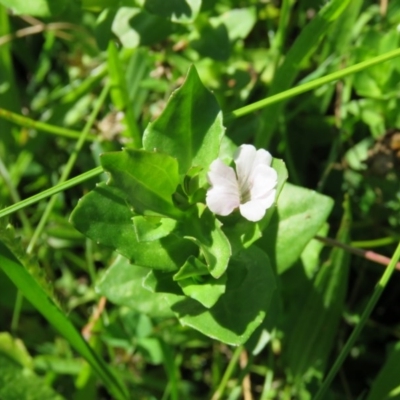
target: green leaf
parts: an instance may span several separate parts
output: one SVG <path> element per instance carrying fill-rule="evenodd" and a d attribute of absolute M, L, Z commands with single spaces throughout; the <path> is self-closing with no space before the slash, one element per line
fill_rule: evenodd
<path fill-rule="evenodd" d="M 185 279 L 181 279 L 177 281 L 182 290 L 185 295 L 201 303 L 204 307 L 209 308 L 213 307 L 221 296 L 225 293 L 227 276 L 224 273 L 220 278 L 216 279 L 209 275 L 203 277 L 199 279 L 195 277 L 189 277 Z"/>
<path fill-rule="evenodd" d="M 32 368 L 33 364 L 32 359 L 25 347 L 23 342 L 19 339 L 14 338 L 7 332 L 0 332 L 0 355 L 5 356 L 14 361 L 22 367 Z"/>
<path fill-rule="evenodd" d="M 198 259 L 194 257 L 190 257 L 187 261 L 177 273 L 173 275 L 173 279 L 179 284 L 184 294 L 198 301 L 207 308 L 214 306 L 217 301 L 224 292 L 225 294 L 226 274 L 222 275 L 220 278 L 216 279 L 210 276 L 207 266 Z"/>
<path fill-rule="evenodd" d="M 188 23 L 192 22 L 197 16 L 200 10 L 201 4 L 201 0 L 171 0 L 167 1 L 163 0 L 142 0 L 144 8 L 150 13 L 172 20 L 173 22 L 184 23 Z"/>
<path fill-rule="evenodd" d="M 32 0 L 28 1 L 20 0 L 0 0 L 0 4 L 2 4 L 6 7 L 11 9 L 15 14 L 19 14 L 35 16 L 42 17 L 48 17 L 60 14 L 65 8 L 67 4 L 67 0 L 59 0 L 55 1 L 51 0 Z"/>
<path fill-rule="evenodd" d="M 301 311 L 297 316 L 297 320 L 290 328 L 287 340 L 285 359 L 292 375 L 297 379 L 306 381 L 314 375 L 318 378 L 322 378 L 332 347 L 337 328 L 342 315 L 346 294 L 349 269 L 349 254 L 341 248 L 333 248 L 329 258 L 322 266 L 315 278 L 313 287 L 309 289 Z M 351 218 L 348 201 L 344 203 L 345 210 L 337 237 L 341 243 L 349 243 L 349 237 Z"/>
<path fill-rule="evenodd" d="M 314 237 L 328 217 L 333 205 L 333 199 L 313 191 L 290 184 L 286 184 L 283 189 L 279 197 L 277 207 L 277 212 L 272 215 L 271 220 L 265 234 L 261 240 L 262 246 L 276 265 L 278 273 L 282 273 L 291 266 L 298 258 L 309 241 Z"/>
<path fill-rule="evenodd" d="M 119 256 L 108 269 L 96 286 L 97 291 L 113 303 L 121 306 L 125 306 L 142 313 L 154 317 L 169 317 L 174 314 L 167 305 L 162 294 L 154 293 L 150 292 L 142 286 L 142 282 L 150 271 L 150 269 L 132 265 L 126 258 Z"/>
<path fill-rule="evenodd" d="M 157 240 L 167 236 L 174 230 L 177 224 L 177 221 L 169 218 L 135 216 L 132 219 L 134 227 L 138 242 L 142 242 L 151 241 Z"/>
<path fill-rule="evenodd" d="M 138 8 L 128 7 L 120 7 L 118 10 L 112 25 L 112 31 L 120 40 L 123 46 L 127 48 L 136 48 L 139 46 L 151 45 L 160 41 L 167 37 L 172 30 L 172 23 L 164 18 L 150 14 Z"/>
<path fill-rule="evenodd" d="M 185 175 L 191 166 L 201 166 L 203 170 L 200 174 L 200 187 L 206 182 L 206 174 L 212 161 L 218 157 L 219 150 L 224 131 L 222 124 L 222 112 L 213 94 L 204 87 L 194 66 L 192 66 L 183 85 L 172 94 L 165 109 L 158 119 L 148 126 L 143 137 L 144 148 L 149 151 L 158 150 L 178 159 L 180 175 Z"/>
<path fill-rule="evenodd" d="M 107 365 L 92 349 L 67 317 L 56 304 L 53 297 L 46 288 L 42 288 L 44 279 L 39 275 L 41 270 L 37 264 L 32 260 L 28 259 L 19 243 L 14 238 L 13 232 L 9 229 L 0 228 L 0 266 L 6 274 L 15 285 L 36 309 L 49 321 L 58 332 L 66 338 L 69 342 L 88 362 L 96 373 L 103 381 L 110 392 L 118 399 L 127 399 L 125 389 L 122 385 L 110 371 Z"/>
<path fill-rule="evenodd" d="M 207 308 L 211 308 L 225 291 L 226 277 L 226 273 L 217 279 L 210 276 L 207 266 L 194 257 L 190 257 L 179 272 L 175 274 L 171 273 L 165 273 L 157 271 L 151 271 L 143 281 L 143 286 L 148 290 L 155 293 L 163 293 L 179 295 L 183 294 L 197 301 Z"/>
<path fill-rule="evenodd" d="M 111 247 L 134 263 L 140 266 L 172 271 L 180 268 L 191 254 L 197 254 L 197 249 L 190 241 L 179 238 L 173 235 L 157 240 L 146 242 L 138 242 L 132 219 L 134 215 L 127 205 L 124 192 L 117 188 L 102 183 L 82 198 L 72 213 L 70 219 L 75 228 L 96 242 Z"/>
<path fill-rule="evenodd" d="M 180 296 L 166 295 L 166 299 L 182 324 L 187 325 L 214 339 L 233 345 L 239 345 L 245 343 L 252 333 L 262 322 L 267 314 L 272 296 L 276 288 L 275 278 L 267 256 L 264 252 L 254 246 L 241 252 L 231 259 L 227 272 L 226 292 L 218 299 L 216 304 L 210 309 L 205 308 L 197 301 Z"/>
<path fill-rule="evenodd" d="M 202 57 L 208 57 L 217 61 L 227 61 L 231 54 L 231 46 L 227 29 L 225 24 L 221 23 L 214 25 L 208 21 L 200 27 L 198 33 L 193 35 L 191 42 L 191 47 L 197 51 Z"/>
<path fill-rule="evenodd" d="M 127 149 L 120 152 L 105 153 L 101 155 L 101 163 L 105 171 L 109 172 L 111 176 L 110 185 L 119 187 L 125 194 L 127 201 L 133 206 L 136 213 L 143 214 L 153 214 L 178 218 L 182 217 L 183 213 L 174 206 L 172 199 L 172 195 L 176 190 L 179 183 L 178 167 L 177 160 L 165 154 L 140 150 Z"/>
<path fill-rule="evenodd" d="M 221 228 L 222 224 L 217 220 L 214 214 L 207 208 L 204 205 L 198 204 L 197 208 L 193 208 L 192 211 L 180 228 L 182 234 L 185 238 L 190 240 L 198 246 L 205 259 L 211 275 L 215 278 L 220 278 L 227 268 L 230 257 L 232 253 L 230 243 Z"/>
<path fill-rule="evenodd" d="M 253 28 L 257 20 L 256 11 L 254 7 L 248 7 L 250 8 L 233 9 L 226 12 L 220 16 L 215 18 L 211 18 L 211 22 L 214 26 L 218 23 L 224 24 L 226 28 L 228 33 L 229 39 L 232 42 L 239 39 L 245 39 Z"/>
<path fill-rule="evenodd" d="M 386 361 L 372 385 L 368 396 L 365 400 L 400 400 L 400 379 L 399 375 L 400 355 L 400 342 L 397 342 L 389 353 Z"/>
<path fill-rule="evenodd" d="M 174 280 L 177 281 L 184 279 L 195 277 L 200 277 L 200 276 L 209 274 L 208 266 L 201 262 L 198 258 L 192 256 L 188 258 L 188 259 L 182 267 L 173 277 Z"/>
<path fill-rule="evenodd" d="M 33 362 L 22 341 L 14 338 L 8 333 L 0 333 L 0 398 L 4 400 L 60 400 L 64 398 L 55 392 L 48 384 L 45 379 L 39 377 L 32 371 Z"/>

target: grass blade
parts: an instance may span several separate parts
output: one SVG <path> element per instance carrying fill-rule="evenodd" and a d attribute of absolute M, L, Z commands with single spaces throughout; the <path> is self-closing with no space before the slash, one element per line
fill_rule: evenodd
<path fill-rule="evenodd" d="M 40 267 L 24 255 L 24 250 L 19 248 L 19 243 L 15 240 L 11 229 L 0 228 L 0 267 L 15 285 L 38 311 L 48 320 L 61 335 L 63 335 L 82 357 L 86 359 L 93 369 L 116 399 L 126 399 L 128 398 L 122 385 L 110 371 L 105 363 L 89 346 L 71 322 L 57 305 L 52 294 L 44 279 L 39 277 L 42 273 Z"/>

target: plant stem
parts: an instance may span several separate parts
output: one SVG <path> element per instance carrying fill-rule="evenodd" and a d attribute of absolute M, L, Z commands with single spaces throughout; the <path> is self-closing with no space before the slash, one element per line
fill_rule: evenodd
<path fill-rule="evenodd" d="M 325 84 L 333 82 L 344 77 L 363 70 L 370 67 L 387 61 L 400 56 L 400 49 L 391 51 L 364 61 L 314 80 L 276 94 L 246 106 L 237 109 L 232 112 L 225 115 L 225 120 L 226 122 L 234 118 L 238 118 L 256 111 L 278 102 L 283 101 L 295 96 L 317 88 Z"/>
<path fill-rule="evenodd" d="M 55 135 L 64 137 L 72 139 L 79 139 L 81 135 L 81 132 L 60 127 L 45 123 L 44 122 L 36 121 L 21 115 L 2 108 L 0 108 L 0 118 L 7 120 L 21 126 L 28 128 L 36 129 L 42 131 Z M 86 134 L 85 140 L 90 141 L 96 140 L 96 136 L 90 134 Z"/>
<path fill-rule="evenodd" d="M 4 210 L 0 210 L 0 218 L 1 218 L 18 211 L 28 206 L 36 203 L 40 201 L 58 193 L 64 191 L 98 175 L 103 173 L 103 168 L 99 166 L 80 175 L 57 185 L 19 202 L 3 209 Z"/>
<path fill-rule="evenodd" d="M 336 375 L 338 371 L 354 344 L 366 323 L 371 313 L 378 301 L 382 293 L 390 279 L 395 269 L 400 257 L 400 241 L 392 257 L 388 266 L 385 270 L 382 276 L 376 285 L 373 293 L 361 317 L 359 322 L 353 331 L 332 367 L 319 390 L 313 400 L 321 400 L 325 398 L 325 393 Z"/>
<path fill-rule="evenodd" d="M 86 123 L 84 128 L 66 165 L 59 180 L 59 183 L 64 183 L 67 179 L 75 163 L 79 153 L 94 122 L 108 94 L 110 88 L 110 84 L 106 84 L 103 89 L 93 110 Z M 46 207 L 27 248 L 28 255 L 32 252 L 37 240 L 41 234 L 57 199 L 56 195 L 51 197 L 51 198 Z"/>
<path fill-rule="evenodd" d="M 13 183 L 8 171 L 1 159 L 0 160 L 0 177 L 2 177 L 9 191 L 11 199 L 15 203 L 20 201 L 20 197 L 18 192 L 16 188 Z M 24 210 L 19 210 L 18 215 L 22 223 L 24 234 L 29 237 L 31 235 L 33 230 L 29 220 Z"/>
<path fill-rule="evenodd" d="M 373 239 L 374 240 L 355 241 L 351 242 L 351 246 L 354 247 L 370 247 L 368 248 L 375 247 L 380 247 L 389 245 L 397 242 L 396 238 L 392 237 L 383 237 L 385 238 Z"/>
<path fill-rule="evenodd" d="M 238 346 L 235 350 L 230 361 L 226 370 L 216 391 L 215 392 L 212 397 L 211 400 L 219 400 L 222 396 L 224 393 L 227 384 L 234 371 L 235 368 L 239 360 L 241 352 L 242 352 L 243 348 L 243 346 Z"/>
<path fill-rule="evenodd" d="M 16 297 L 13 312 L 11 324 L 11 331 L 15 336 L 18 326 L 19 319 L 21 312 L 23 300 L 23 295 L 22 291 L 18 289 L 16 295 Z"/>
<path fill-rule="evenodd" d="M 365 250 L 357 248 L 352 247 L 348 245 L 334 239 L 320 236 L 316 234 L 315 238 L 320 241 L 330 246 L 339 247 L 348 252 L 362 257 L 366 259 L 385 266 L 388 266 L 391 261 L 388 257 L 382 255 L 369 250 Z M 400 270 L 400 261 L 394 265 L 396 269 Z"/>

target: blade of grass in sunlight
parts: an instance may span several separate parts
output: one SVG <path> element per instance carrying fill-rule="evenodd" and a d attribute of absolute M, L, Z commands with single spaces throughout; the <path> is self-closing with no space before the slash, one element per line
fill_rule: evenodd
<path fill-rule="evenodd" d="M 51 196 L 66 190 L 79 184 L 85 181 L 103 173 L 103 168 L 100 166 L 95 168 L 73 178 L 68 180 L 63 183 L 56 185 L 35 195 L 21 201 L 15 204 L 0 210 L 0 218 L 4 217 L 24 208 L 30 205 L 34 204 Z"/>
<path fill-rule="evenodd" d="M 51 297 L 28 271 L 27 268 L 32 269 L 32 266 L 24 265 L 18 260 L 12 248 L 12 245 L 3 243 L 4 237 L 1 237 L 0 246 L 0 266 L 9 278 L 30 302 L 68 341 L 89 363 L 108 389 L 116 399 L 126 399 L 128 398 L 122 385 L 109 370 L 106 364 L 89 346 L 71 322 L 58 307 Z"/>
<path fill-rule="evenodd" d="M 278 68 L 274 77 L 269 91 L 269 95 L 273 95 L 279 93 L 292 86 L 295 79 L 300 70 L 300 65 L 304 60 L 308 59 L 315 50 L 320 42 L 324 37 L 335 20 L 344 12 L 350 1 L 351 0 L 333 0 L 325 5 L 311 21 L 302 31 L 286 55 L 282 65 Z M 270 141 L 274 131 L 278 122 L 278 118 L 281 114 L 284 104 L 282 103 L 277 103 L 267 108 L 262 114 L 262 118 L 265 122 L 263 129 L 258 131 L 256 135 L 255 141 L 256 147 L 266 147 Z"/>
<path fill-rule="evenodd" d="M 370 67 L 384 62 L 400 56 L 400 49 L 394 50 L 353 65 L 343 69 L 306 83 L 292 88 L 266 98 L 235 110 L 232 112 L 226 114 L 225 120 L 229 120 L 234 118 L 238 118 L 274 104 L 283 101 L 319 87 L 325 84 L 331 83 L 342 78 Z"/>
<path fill-rule="evenodd" d="M 59 180 L 59 184 L 66 181 L 75 163 L 79 153 L 81 150 L 87 136 L 109 92 L 110 85 L 106 84 L 103 89 L 83 130 L 82 131 L 73 151 L 71 154 Z M 27 249 L 28 254 L 32 252 L 37 240 L 42 232 L 56 201 L 56 196 L 54 195 L 50 200 L 32 236 Z"/>
<path fill-rule="evenodd" d="M 72 139 L 79 139 L 81 133 L 70 129 L 59 127 L 53 125 L 38 121 L 36 121 L 18 114 L 2 108 L 0 108 L 0 118 L 9 121 L 26 128 L 30 128 L 49 133 L 53 135 L 60 136 Z M 88 134 L 85 140 L 89 141 L 93 141 L 97 139 L 95 135 Z"/>

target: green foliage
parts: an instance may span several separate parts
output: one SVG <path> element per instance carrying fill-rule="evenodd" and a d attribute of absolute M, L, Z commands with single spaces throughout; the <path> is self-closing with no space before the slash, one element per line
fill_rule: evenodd
<path fill-rule="evenodd" d="M 207 0 L 148 0 L 18 1 L 0 0 L 0 218 L 10 217 L 10 224 L 0 234 L 0 399 L 58 398 L 87 400 L 100 398 L 169 399 L 240 398 L 317 400 L 351 398 L 381 399 L 398 397 L 398 329 L 398 275 L 387 285 L 400 249 L 395 251 L 400 223 L 399 82 L 399 39 L 400 9 L 399 2 L 294 0 L 271 1 Z M 236 148 L 245 143 L 270 151 L 278 178 L 275 201 L 259 222 L 248 221 L 236 210 L 227 216 L 214 215 L 207 206 L 208 171 L 216 157 L 233 167 Z M 389 269 L 371 262 L 392 255 Z"/>
<path fill-rule="evenodd" d="M 22 342 L 18 340 L 14 340 L 8 333 L 0 333 L 0 395 L 2 399 L 7 400 L 29 400 L 41 399 L 48 400 L 60 400 L 64 399 L 48 386 L 43 378 L 39 378 L 32 370 L 32 361 Z"/>
<path fill-rule="evenodd" d="M 50 0 L 33 0 L 28 4 L 23 1 L 19 0 L 1 0 L 1 4 L 8 8 L 12 9 L 15 13 L 20 14 L 27 14 L 40 17 L 49 17 L 55 15 L 59 15 L 66 7 L 67 1 L 63 0 L 55 2 Z"/>
<path fill-rule="evenodd" d="M 253 246 L 249 251 L 242 251 L 232 258 L 227 273 L 227 279 L 225 293 L 220 297 L 215 305 L 209 309 L 190 299 L 181 296 L 169 295 L 165 297 L 172 310 L 178 317 L 183 325 L 192 327 L 213 338 L 232 345 L 237 345 L 245 342 L 266 317 L 273 293 L 276 288 L 274 275 L 268 259 L 265 253 Z"/>
<path fill-rule="evenodd" d="M 277 212 L 272 215 L 269 227 L 270 234 L 261 239 L 263 246 L 269 254 L 274 254 L 275 258 L 274 262 L 279 273 L 282 273 L 292 266 L 299 257 L 307 244 L 317 233 L 327 218 L 333 206 L 333 202 L 331 198 L 307 189 L 288 184 L 285 185 L 279 198 Z M 290 252 L 285 250 L 290 248 Z"/>
<path fill-rule="evenodd" d="M 380 371 L 379 374 L 373 384 L 370 392 L 366 400 L 391 399 L 396 400 L 400 398 L 400 394 L 398 392 L 399 382 L 399 378 L 397 372 L 398 364 L 399 366 L 400 348 L 398 341 L 388 353 L 388 356 L 386 362 Z"/>
<path fill-rule="evenodd" d="M 1 267 L 6 274 L 15 285 L 24 295 L 45 317 L 60 333 L 66 337 L 71 344 L 91 365 L 93 369 L 107 384 L 110 391 L 114 393 L 115 397 L 119 399 L 123 399 L 127 398 L 123 388 L 120 383 L 110 371 L 104 362 L 93 350 L 82 337 L 68 318 L 58 307 L 55 302 L 53 296 L 50 296 L 45 290 L 46 284 L 40 282 L 41 277 L 35 279 L 35 275 L 39 274 L 42 270 L 30 260 L 29 264 L 22 258 L 23 265 L 18 258 L 23 254 L 23 250 L 19 248 L 18 243 L 14 243 L 11 231 L 2 229 L 0 236 L 0 263 Z M 14 396 L 13 391 L 17 390 L 13 383 L 6 395 Z M 5 363 L 4 368 L 7 370 L 14 367 Z"/>
<path fill-rule="evenodd" d="M 115 186 L 121 189 L 127 202 L 132 205 L 135 212 L 141 214 L 148 212 L 157 215 L 169 216 L 172 218 L 181 218 L 182 214 L 175 208 L 171 197 L 176 190 L 179 183 L 178 164 L 175 159 L 164 154 L 155 152 L 149 152 L 141 150 L 126 150 L 116 153 L 107 153 L 101 155 L 101 162 L 104 170 L 110 173 L 111 178 L 110 185 Z"/>
<path fill-rule="evenodd" d="M 200 185 L 204 184 L 205 176 L 212 161 L 217 158 L 224 131 L 222 124 L 222 113 L 215 98 L 203 85 L 195 68 L 191 67 L 183 86 L 174 92 L 160 117 L 148 126 L 144 134 L 143 140 L 144 148 L 149 151 L 163 151 L 178 160 L 180 174 L 185 175 L 191 167 L 201 167 L 200 178 Z"/>

